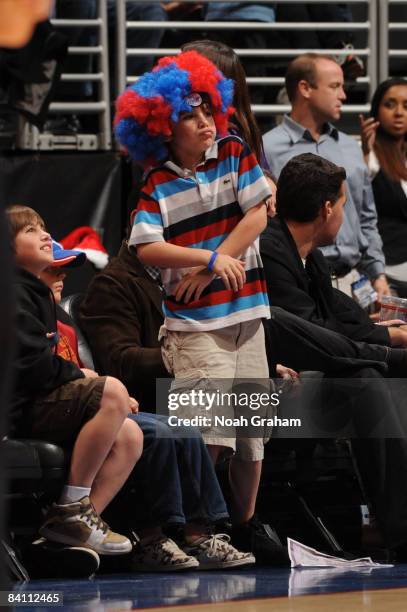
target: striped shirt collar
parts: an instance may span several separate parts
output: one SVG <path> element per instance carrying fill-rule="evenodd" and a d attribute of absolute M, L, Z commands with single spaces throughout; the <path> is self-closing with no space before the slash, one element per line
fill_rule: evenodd
<path fill-rule="evenodd" d="M 293 120 L 290 116 L 286 114 L 283 120 L 283 125 L 285 129 L 289 135 L 293 144 L 297 144 L 302 139 L 314 141 L 314 140 L 308 129 Z M 330 123 L 325 123 L 324 126 L 323 134 L 333 138 L 333 139 L 338 140 L 339 136 L 338 130 Z"/>
<path fill-rule="evenodd" d="M 168 160 L 164 163 L 165 167 L 172 170 L 182 178 L 186 178 L 192 176 L 193 172 L 191 170 L 178 166 L 174 161 Z M 205 157 L 204 161 L 197 165 L 197 168 L 205 163 L 210 159 L 218 159 L 218 143 L 219 142 L 215 141 L 212 146 L 208 148 L 205 152 Z"/>

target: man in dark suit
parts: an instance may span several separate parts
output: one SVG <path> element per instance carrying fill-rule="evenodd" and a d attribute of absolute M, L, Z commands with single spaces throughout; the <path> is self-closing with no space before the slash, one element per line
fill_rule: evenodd
<path fill-rule="evenodd" d="M 330 269 L 319 247 L 332 244 L 341 225 L 346 198 L 345 183 L 346 174 L 344 169 L 312 153 L 306 153 L 295 157 L 287 163 L 280 176 L 277 194 L 277 217 L 269 219 L 268 226 L 261 237 L 260 248 L 267 280 L 268 293 L 274 319 L 284 325 L 284 333 L 290 333 L 290 327 L 294 326 L 293 334 L 299 331 L 309 339 L 309 344 L 315 344 L 314 349 L 319 349 L 323 367 L 316 369 L 339 371 L 344 365 L 361 368 L 364 364 L 354 360 L 365 360 L 379 362 L 395 376 L 404 376 L 407 372 L 406 352 L 395 347 L 407 347 L 407 333 L 404 327 L 385 327 L 374 324 L 361 307 L 344 293 L 332 287 Z M 291 367 L 304 369 L 304 360 L 299 354 L 295 356 L 286 338 L 278 358 Z M 287 326 L 285 316 L 277 306 L 301 318 L 302 322 L 290 317 Z M 342 358 L 338 362 L 331 358 Z M 306 321 L 311 325 L 302 325 Z"/>
<path fill-rule="evenodd" d="M 260 249 L 265 270 L 272 317 L 268 324 L 270 351 L 278 359 L 297 369 L 319 369 L 324 374 L 318 406 L 321 422 L 330 425 L 347 412 L 353 426 L 352 447 L 364 487 L 373 508 L 386 544 L 404 556 L 407 542 L 407 497 L 404 493 L 407 474 L 407 444 L 403 419 L 398 412 L 385 376 L 405 377 L 407 372 L 406 332 L 401 328 L 385 328 L 374 324 L 353 300 L 332 287 L 329 269 L 319 247 L 332 244 L 341 224 L 346 203 L 345 170 L 311 152 L 292 158 L 283 169 L 279 179 L 277 193 L 277 217 L 271 220 L 261 238 Z"/>

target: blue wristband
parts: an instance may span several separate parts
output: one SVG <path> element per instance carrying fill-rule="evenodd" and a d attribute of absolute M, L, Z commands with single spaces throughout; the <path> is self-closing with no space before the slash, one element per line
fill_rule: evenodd
<path fill-rule="evenodd" d="M 215 251 L 214 251 L 211 256 L 207 266 L 207 269 L 212 272 L 214 267 L 215 261 L 218 255 L 219 254 Z"/>

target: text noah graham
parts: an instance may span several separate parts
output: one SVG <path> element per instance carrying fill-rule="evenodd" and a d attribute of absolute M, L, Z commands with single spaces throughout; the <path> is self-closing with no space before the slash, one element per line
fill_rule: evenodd
<path fill-rule="evenodd" d="M 253 427 L 301 427 L 301 419 L 291 418 L 284 419 L 277 416 L 269 417 L 263 417 L 259 415 L 253 415 L 249 418 L 242 415 L 235 417 L 227 417 L 223 415 L 216 415 L 212 417 L 203 415 L 197 415 L 188 418 L 171 415 L 168 418 L 168 425 L 176 427 L 180 426 L 187 427 L 211 427 L 211 425 L 225 427 L 248 427 L 249 425 Z"/>

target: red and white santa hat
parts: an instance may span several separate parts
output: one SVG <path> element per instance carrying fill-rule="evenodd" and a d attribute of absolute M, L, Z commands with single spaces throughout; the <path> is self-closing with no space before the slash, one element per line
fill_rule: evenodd
<path fill-rule="evenodd" d="M 65 249 L 72 249 L 79 250 L 85 253 L 88 259 L 99 269 L 104 268 L 108 262 L 108 254 L 102 243 L 98 233 L 92 228 L 88 226 L 82 226 L 69 233 L 66 237 L 60 241 Z"/>

